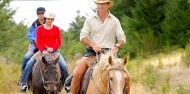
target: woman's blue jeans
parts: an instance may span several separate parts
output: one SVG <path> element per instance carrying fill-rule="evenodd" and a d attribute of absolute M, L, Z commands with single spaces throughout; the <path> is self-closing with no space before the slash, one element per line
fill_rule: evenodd
<path fill-rule="evenodd" d="M 33 55 L 27 63 L 24 71 L 20 80 L 21 85 L 22 84 L 26 83 L 29 75 L 32 70 L 32 68 L 36 61 L 35 58 L 36 54 L 40 53 L 40 51 L 39 51 Z M 59 61 L 58 61 L 62 72 L 63 72 L 64 79 L 66 79 L 68 77 L 69 73 L 67 65 L 64 59 L 61 54 L 57 51 L 53 52 L 54 54 L 59 55 Z"/>

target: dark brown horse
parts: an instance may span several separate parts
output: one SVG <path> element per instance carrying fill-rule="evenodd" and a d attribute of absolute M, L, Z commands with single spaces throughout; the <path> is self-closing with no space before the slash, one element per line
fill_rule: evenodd
<path fill-rule="evenodd" d="M 60 91 L 61 93 L 62 87 L 62 86 L 60 78 L 61 78 L 60 69 L 57 62 L 58 62 L 59 56 L 57 56 L 53 54 L 47 53 L 49 54 L 47 54 L 43 56 L 40 54 L 39 53 L 36 57 L 36 61 L 37 61 L 34 66 L 32 74 L 32 82 L 31 89 L 33 93 L 34 94 L 59 94 Z"/>

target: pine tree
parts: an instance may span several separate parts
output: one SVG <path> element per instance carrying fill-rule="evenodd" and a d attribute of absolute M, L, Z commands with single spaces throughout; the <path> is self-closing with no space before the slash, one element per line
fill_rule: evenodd
<path fill-rule="evenodd" d="M 127 42 L 127 50 L 134 56 L 145 56 L 150 53 L 158 51 L 156 50 L 161 48 L 160 47 L 158 36 L 161 34 L 161 25 L 163 22 L 165 18 L 164 9 L 165 9 L 166 1 L 164 0 L 136 0 L 135 6 L 132 8 L 131 9 L 132 16 L 131 17 L 127 16 L 123 17 L 122 21 L 123 27 L 125 32 L 128 37 L 126 38 L 128 39 Z"/>
<path fill-rule="evenodd" d="M 84 53 L 85 49 L 84 45 L 81 43 L 80 42 L 79 38 L 80 34 L 80 30 L 82 29 L 85 18 L 85 17 L 80 15 L 80 11 L 77 11 L 77 17 L 76 15 L 75 20 L 70 23 L 70 27 L 69 28 L 66 32 L 62 32 L 62 37 L 63 43 L 61 51 L 65 57 L 66 55 L 68 59 L 69 56 L 69 58 L 73 58 L 74 55 L 75 57 L 75 54 L 80 53 L 80 54 Z"/>

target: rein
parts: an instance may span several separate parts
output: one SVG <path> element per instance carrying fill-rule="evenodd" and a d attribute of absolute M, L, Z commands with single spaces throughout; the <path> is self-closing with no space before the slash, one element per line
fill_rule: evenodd
<path fill-rule="evenodd" d="M 104 94 L 104 92 L 107 94 L 112 94 L 111 87 L 111 81 L 110 83 L 111 80 L 110 75 L 110 71 L 114 70 L 119 71 L 121 71 L 127 74 L 128 74 L 126 70 L 123 68 L 119 68 L 121 67 L 117 68 L 119 67 L 110 67 L 112 68 L 108 69 L 107 75 L 108 79 L 107 78 L 108 84 L 108 89 L 107 91 L 105 87 L 104 86 L 103 90 L 99 88 L 97 84 L 96 85 L 95 81 L 91 75 L 91 78 L 93 81 L 95 85 L 99 90 L 102 94 Z M 99 53 L 96 53 L 96 59 L 99 66 L 98 60 L 99 62 Z M 123 92 L 124 90 L 124 94 L 125 94 L 125 89 L 126 91 L 125 87 L 126 89 L 126 83 L 125 81 Z M 114 55 L 118 62 L 119 62 L 119 60 L 117 54 Z M 101 80 L 104 84 L 105 83 L 103 79 L 102 80 L 102 75 L 103 71 L 101 74 Z M 103 49 L 102 53 L 105 53 L 107 51 Z"/>
<path fill-rule="evenodd" d="M 107 81 L 108 81 L 108 91 L 105 88 L 103 89 L 104 91 L 101 90 L 100 88 L 98 88 L 98 85 L 95 83 L 95 81 L 92 76 L 92 79 L 96 87 L 99 89 L 100 92 L 103 94 L 104 93 L 104 91 L 107 91 L 107 93 L 106 94 L 112 94 L 112 92 L 111 92 L 111 84 L 110 84 L 110 71 L 112 71 L 112 70 L 122 71 L 127 74 L 127 72 L 125 71 L 125 69 L 121 69 L 121 68 L 111 68 L 109 69 L 107 74 L 108 74 L 108 78 Z M 124 92 L 126 87 L 126 82 L 125 81 Z M 101 79 L 104 84 L 104 82 L 102 78 L 102 75 L 101 75 Z M 102 73 L 101 73 L 102 74 Z M 125 93 L 124 93 L 125 94 Z"/>
<path fill-rule="evenodd" d="M 48 90 L 47 84 L 50 83 L 58 84 L 60 82 L 58 81 L 45 81 L 44 75 L 45 71 L 42 70 L 41 67 L 42 64 L 40 64 L 40 74 L 42 78 L 42 82 L 45 89 Z M 54 66 L 49 66 L 53 64 L 51 63 L 47 63 L 49 64 L 45 65 L 45 69 L 58 69 Z"/>
<path fill-rule="evenodd" d="M 110 77 L 110 71 L 114 70 L 121 71 L 122 71 L 127 74 L 127 73 L 124 69 L 116 68 L 110 68 L 108 71 L 108 94 L 112 94 L 111 90 Z M 126 83 L 125 81 L 124 89 L 125 89 Z"/>

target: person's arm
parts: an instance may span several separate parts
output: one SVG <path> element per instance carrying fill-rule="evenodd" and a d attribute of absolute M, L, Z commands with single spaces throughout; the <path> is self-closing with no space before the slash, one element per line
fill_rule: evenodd
<path fill-rule="evenodd" d="M 55 51 L 60 47 L 62 43 L 61 32 L 59 28 L 55 28 L 56 30 L 55 29 L 56 33 L 56 36 L 57 42 L 53 47 L 53 51 Z"/>
<path fill-rule="evenodd" d="M 117 53 L 119 49 L 120 48 L 124 45 L 126 41 L 126 37 L 123 31 L 120 23 L 119 20 L 116 20 L 116 25 L 115 23 L 116 27 L 115 29 L 116 31 L 116 40 L 117 38 L 116 42 L 117 41 L 115 45 L 113 46 L 112 50 L 113 54 L 117 54 Z"/>
<path fill-rule="evenodd" d="M 36 41 L 36 27 L 34 26 L 30 26 L 28 32 L 28 40 L 32 43 L 34 41 Z"/>
<path fill-rule="evenodd" d="M 101 47 L 98 45 L 94 43 L 89 40 L 90 29 L 90 25 L 88 21 L 88 19 L 86 19 L 84 23 L 83 27 L 80 34 L 80 42 L 87 46 L 92 47 L 95 52 L 100 52 L 101 51 Z"/>
<path fill-rule="evenodd" d="M 120 23 L 118 19 L 116 22 L 116 35 L 117 41 L 116 45 L 119 49 L 120 48 L 126 43 L 126 37 L 123 31 Z"/>
<path fill-rule="evenodd" d="M 41 33 L 44 31 L 40 29 L 42 28 L 37 28 L 37 32 L 36 30 L 37 34 L 37 38 L 36 36 L 37 40 L 36 38 L 36 44 L 38 48 L 42 53 L 45 49 L 42 39 L 42 37 Z"/>

